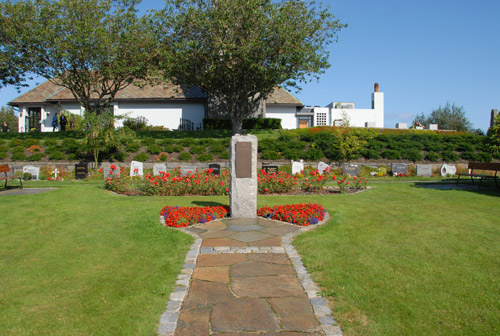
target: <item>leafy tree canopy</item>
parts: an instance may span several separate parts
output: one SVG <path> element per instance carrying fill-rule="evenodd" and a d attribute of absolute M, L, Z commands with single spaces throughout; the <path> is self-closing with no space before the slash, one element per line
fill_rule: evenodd
<path fill-rule="evenodd" d="M 497 115 L 494 120 L 494 121 L 493 125 L 489 128 L 487 133 L 489 142 L 489 146 L 491 151 L 496 158 L 500 158 L 500 115 Z"/>
<path fill-rule="evenodd" d="M 214 97 L 227 108 L 232 120 L 233 134 L 241 133 L 243 119 L 255 112 L 262 100 L 269 96 L 278 85 L 299 88 L 298 83 L 307 82 L 321 74 L 329 67 L 327 46 L 335 40 L 335 34 L 344 26 L 327 10 L 317 6 L 314 2 L 298 0 L 282 0 L 278 1 L 264 0 L 176 0 L 167 4 L 165 9 L 156 13 L 152 18 L 160 44 L 159 67 L 165 77 L 179 84 L 197 85 Z"/>
<path fill-rule="evenodd" d="M 463 107 L 452 104 L 447 103 L 444 107 L 439 106 L 439 109 L 433 110 L 431 114 L 427 116 L 423 113 L 419 115 L 417 115 L 413 122 L 413 125 L 419 123 L 425 126 L 431 124 L 438 124 L 438 128 L 442 130 L 453 130 L 460 131 L 469 132 L 473 131 L 471 122 L 467 118 Z"/>
<path fill-rule="evenodd" d="M 100 113 L 108 109 L 117 92 L 127 86 L 135 79 L 144 78 L 152 55 L 151 49 L 152 43 L 147 27 L 136 14 L 136 5 L 139 0 L 25 0 L 13 1 L 9 0 L 1 3 L 2 61 L 18 60 L 19 70 L 11 74 L 3 75 L 4 81 L 16 82 L 22 74 L 30 72 L 46 78 L 61 86 L 68 88 L 83 107 L 88 111 Z M 23 63 L 27 58 L 31 62 Z"/>
<path fill-rule="evenodd" d="M 0 109 L 0 125 L 3 125 L 3 122 L 6 122 L 9 128 L 9 132 L 12 133 L 17 133 L 18 131 L 18 118 L 15 114 L 13 108 L 9 106 L 9 107 L 2 106 Z"/>

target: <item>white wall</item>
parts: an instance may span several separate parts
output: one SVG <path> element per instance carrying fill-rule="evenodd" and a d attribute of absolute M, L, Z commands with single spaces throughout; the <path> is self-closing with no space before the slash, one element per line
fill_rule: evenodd
<path fill-rule="evenodd" d="M 277 118 L 282 120 L 281 125 L 283 129 L 293 129 L 298 128 L 298 122 L 296 116 L 296 106 L 282 106 L 266 105 L 266 118 Z"/>
<path fill-rule="evenodd" d="M 131 118 L 135 118 L 141 116 L 146 118 L 148 122 L 148 125 L 157 126 L 163 126 L 171 130 L 177 129 L 179 126 L 181 118 L 190 120 L 197 126 L 202 124 L 205 113 L 205 106 L 201 103 L 117 103 L 114 108 L 115 115 L 123 115 Z M 122 125 L 124 121 L 120 120 L 115 123 L 117 127 Z"/>

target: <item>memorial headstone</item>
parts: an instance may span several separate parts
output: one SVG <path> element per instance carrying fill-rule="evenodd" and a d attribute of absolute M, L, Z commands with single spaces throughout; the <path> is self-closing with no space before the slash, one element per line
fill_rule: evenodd
<path fill-rule="evenodd" d="M 130 176 L 143 176 L 143 163 L 138 161 L 131 161 L 130 172 Z"/>
<path fill-rule="evenodd" d="M 160 174 L 160 172 L 166 172 L 167 170 L 167 168 L 165 164 L 161 163 L 159 164 L 154 164 L 153 169 L 153 175 L 155 176 L 159 176 Z"/>
<path fill-rule="evenodd" d="M 441 170 L 441 176 L 445 177 L 446 176 L 452 176 L 456 174 L 456 166 L 444 164 L 441 167 L 440 172 Z"/>
<path fill-rule="evenodd" d="M 301 173 L 304 169 L 304 167 L 303 160 L 300 160 L 300 162 L 292 160 L 292 175 L 296 175 L 297 173 Z"/>
<path fill-rule="evenodd" d="M 180 167 L 181 173 L 183 176 L 190 174 L 195 174 L 197 168 L 194 166 L 184 166 L 186 167 Z"/>
<path fill-rule="evenodd" d="M 427 165 L 417 164 L 416 167 L 416 175 L 419 176 L 430 177 L 432 174 L 432 165 Z"/>
<path fill-rule="evenodd" d="M 221 168 L 220 164 L 214 163 L 213 164 L 209 164 L 209 169 L 212 169 L 212 175 L 220 175 L 221 169 Z"/>
<path fill-rule="evenodd" d="M 392 163 L 391 166 L 391 170 L 393 175 L 402 175 L 400 174 L 408 175 L 408 164 L 404 163 Z"/>
<path fill-rule="evenodd" d="M 230 206 L 232 218 L 256 218 L 257 214 L 257 193 L 258 189 L 257 176 L 257 146 L 258 144 L 256 136 L 250 135 L 234 135 L 231 139 L 230 154 Z"/>
<path fill-rule="evenodd" d="M 75 171 L 74 169 L 75 175 L 75 179 L 78 180 L 82 180 L 86 178 L 88 174 L 88 164 L 86 163 L 77 163 L 79 164 L 75 164 Z"/>
<path fill-rule="evenodd" d="M 320 161 L 317 166 L 318 171 L 321 176 L 326 170 L 330 168 L 327 164 L 321 161 Z"/>
<path fill-rule="evenodd" d="M 27 173 L 31 174 L 32 177 L 30 178 L 33 180 L 39 180 L 40 173 L 40 169 L 39 167 L 31 166 L 24 166 L 23 169 L 23 174 Z"/>
<path fill-rule="evenodd" d="M 111 178 L 111 179 L 115 178 L 120 177 L 120 169 L 114 165 L 109 166 L 111 167 L 105 167 L 103 170 L 104 175 L 104 179 Z"/>
<path fill-rule="evenodd" d="M 344 164 L 342 167 L 342 173 L 343 175 L 354 176 L 358 176 L 359 174 L 359 169 L 358 165 L 348 164 Z"/>
<path fill-rule="evenodd" d="M 263 165 L 262 168 L 262 170 L 266 172 L 267 175 L 275 173 L 277 174 L 278 172 L 278 166 L 276 165 Z"/>

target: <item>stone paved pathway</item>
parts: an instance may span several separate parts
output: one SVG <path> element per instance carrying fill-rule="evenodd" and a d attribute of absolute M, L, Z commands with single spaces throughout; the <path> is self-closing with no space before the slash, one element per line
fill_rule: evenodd
<path fill-rule="evenodd" d="M 260 219 L 226 219 L 198 225 L 181 230 L 194 236 L 195 242 L 187 256 L 184 266 L 168 303 L 166 311 L 161 318 L 157 334 L 166 336 L 207 335 L 235 336 L 240 335 L 292 336 L 307 335 L 343 335 L 332 316 L 326 301 L 318 295 L 318 289 L 305 269 L 299 256 L 291 244 L 291 239 L 294 235 L 314 227 L 303 228 L 285 223 L 258 218 Z"/>

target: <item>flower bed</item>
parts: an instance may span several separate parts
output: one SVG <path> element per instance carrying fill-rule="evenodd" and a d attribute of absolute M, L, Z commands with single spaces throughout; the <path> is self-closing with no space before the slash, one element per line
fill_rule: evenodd
<path fill-rule="evenodd" d="M 271 207 L 267 206 L 257 209 L 257 216 L 275 220 L 283 221 L 301 226 L 307 226 L 318 223 L 324 219 L 326 211 L 321 205 L 317 204 L 308 203 L 306 204 L 290 204 Z M 199 207 L 181 207 L 167 206 L 162 209 L 160 213 L 164 220 L 166 226 L 173 227 L 186 227 L 190 225 L 209 222 L 217 218 L 226 218 L 229 214 L 229 206 Z"/>
<path fill-rule="evenodd" d="M 198 223 L 206 223 L 218 218 L 223 218 L 227 216 L 229 212 L 229 206 L 199 207 L 181 207 L 165 206 L 160 213 L 164 218 L 166 226 L 175 227 L 186 227 L 186 226 Z"/>

